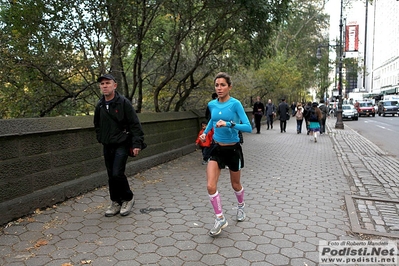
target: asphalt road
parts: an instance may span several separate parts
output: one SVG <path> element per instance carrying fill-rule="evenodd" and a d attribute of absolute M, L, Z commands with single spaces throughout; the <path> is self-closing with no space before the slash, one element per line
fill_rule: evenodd
<path fill-rule="evenodd" d="M 377 145 L 383 150 L 399 158 L 399 143 L 398 139 L 399 133 L 399 117 L 397 116 L 392 117 L 392 116 L 381 117 L 377 115 L 378 116 L 372 117 L 367 117 L 361 116 L 358 121 L 350 121 L 344 120 L 344 127 L 350 127 L 358 133 Z"/>

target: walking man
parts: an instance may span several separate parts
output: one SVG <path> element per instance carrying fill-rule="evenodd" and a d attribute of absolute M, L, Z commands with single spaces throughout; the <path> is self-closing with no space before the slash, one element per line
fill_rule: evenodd
<path fill-rule="evenodd" d="M 296 103 L 294 102 L 292 102 L 291 107 L 291 111 L 293 117 L 295 114 L 296 107 Z"/>
<path fill-rule="evenodd" d="M 321 99 L 320 102 L 318 109 L 319 108 L 322 114 L 322 117 L 320 121 L 320 134 L 324 134 L 325 133 L 326 121 L 327 117 L 329 114 L 329 109 L 325 104 L 325 103 L 324 99 Z"/>
<path fill-rule="evenodd" d="M 254 104 L 252 113 L 255 121 L 256 129 L 256 134 L 260 134 L 261 124 L 261 120 L 263 116 L 265 109 L 264 105 L 263 104 L 260 99 L 260 95 L 256 97 L 256 101 Z"/>
<path fill-rule="evenodd" d="M 137 156 L 141 150 L 144 139 L 144 134 L 140 122 L 130 101 L 116 91 L 117 85 L 116 79 L 110 74 L 105 74 L 98 78 L 100 89 L 103 96 L 99 101 L 95 109 L 94 122 L 95 129 L 98 142 L 103 144 L 103 153 L 108 176 L 108 181 L 111 204 L 105 212 L 105 216 L 109 217 L 120 213 L 123 217 L 129 214 L 134 204 L 134 195 L 130 188 L 125 172 L 129 149 L 132 148 L 134 156 Z"/>
<path fill-rule="evenodd" d="M 284 98 L 283 98 L 277 109 L 277 113 L 279 114 L 280 126 L 281 133 L 286 132 L 286 121 L 289 120 L 290 113 L 289 112 L 289 107 Z"/>
<path fill-rule="evenodd" d="M 265 108 L 265 113 L 267 120 L 267 130 L 269 130 L 269 127 L 270 125 L 272 130 L 273 128 L 273 121 L 276 114 L 276 108 L 274 104 L 273 105 L 271 98 L 270 100 L 269 98 L 268 103 Z"/>

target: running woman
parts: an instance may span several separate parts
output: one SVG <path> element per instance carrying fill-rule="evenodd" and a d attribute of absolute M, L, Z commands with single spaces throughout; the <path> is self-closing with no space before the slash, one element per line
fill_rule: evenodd
<path fill-rule="evenodd" d="M 241 170 L 244 165 L 244 159 L 238 133 L 239 131 L 246 132 L 251 132 L 252 128 L 248 118 L 240 101 L 230 96 L 232 85 L 231 77 L 227 73 L 221 72 L 216 75 L 214 82 L 215 90 L 218 96 L 217 100 L 210 101 L 208 104 L 211 114 L 211 118 L 204 132 L 199 138 L 204 142 L 207 134 L 214 128 L 213 143 L 211 149 L 211 156 L 207 165 L 207 188 L 210 200 L 216 217 L 214 227 L 209 231 L 210 236 L 216 236 L 220 234 L 222 229 L 226 227 L 228 223 L 223 213 L 221 198 L 217 188 L 218 180 L 222 169 L 228 167 L 230 174 L 230 181 L 238 202 L 236 219 L 241 222 L 245 220 L 246 216 L 244 209 L 245 205 L 244 200 L 244 189 L 240 182 Z"/>

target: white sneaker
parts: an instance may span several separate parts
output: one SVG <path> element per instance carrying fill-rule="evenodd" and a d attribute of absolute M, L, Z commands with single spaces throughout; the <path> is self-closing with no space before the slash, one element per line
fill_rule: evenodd
<path fill-rule="evenodd" d="M 246 216 L 244 209 L 245 208 L 245 204 L 241 206 L 237 206 L 237 213 L 236 217 L 238 222 L 241 222 L 245 220 Z"/>
<path fill-rule="evenodd" d="M 121 205 L 117 202 L 113 201 L 106 211 L 105 214 L 106 217 L 110 217 L 115 215 L 119 213 L 121 209 Z"/>
<path fill-rule="evenodd" d="M 133 196 L 132 201 L 126 201 L 122 202 L 122 205 L 120 210 L 120 214 L 123 216 L 125 216 L 129 214 L 130 213 L 135 201 Z"/>
<path fill-rule="evenodd" d="M 221 218 L 216 218 L 215 221 L 214 227 L 210 230 L 209 235 L 212 236 L 216 236 L 220 234 L 222 229 L 226 227 L 228 224 L 228 223 L 225 217 Z"/>

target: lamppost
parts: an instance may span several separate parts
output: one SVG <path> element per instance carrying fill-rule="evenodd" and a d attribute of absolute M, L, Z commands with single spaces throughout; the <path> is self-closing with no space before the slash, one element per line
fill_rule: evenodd
<path fill-rule="evenodd" d="M 343 33 L 343 0 L 341 0 L 341 4 L 340 9 L 341 7 L 340 14 L 340 26 L 339 24 L 340 31 L 339 52 L 339 73 L 338 88 L 339 98 L 337 114 L 337 120 L 335 126 L 336 129 L 344 129 L 344 126 L 342 118 L 342 90 L 342 67 L 343 61 L 342 63 L 343 57 L 343 49 L 342 45 Z"/>
<path fill-rule="evenodd" d="M 341 0 L 340 21 L 340 26 L 339 24 L 340 32 L 340 37 L 339 44 L 334 47 L 338 47 L 339 51 L 339 60 L 338 67 L 339 71 L 338 82 L 338 108 L 336 114 L 337 120 L 335 126 L 336 129 L 344 129 L 344 126 L 342 118 L 342 105 L 343 101 L 342 96 L 342 79 L 343 51 L 342 47 L 343 31 L 343 0 Z M 324 46 L 330 47 L 330 45 L 319 45 L 317 49 L 316 57 L 319 59 L 321 58 L 321 47 L 326 47 Z"/>

